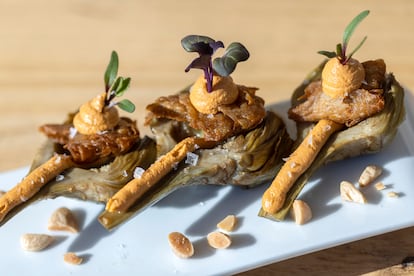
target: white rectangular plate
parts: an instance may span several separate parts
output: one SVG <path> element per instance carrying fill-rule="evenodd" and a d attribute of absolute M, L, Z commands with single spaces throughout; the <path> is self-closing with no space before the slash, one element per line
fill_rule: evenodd
<path fill-rule="evenodd" d="M 413 95 L 407 91 L 406 100 L 407 116 L 392 144 L 377 154 L 355 158 L 331 164 L 317 172 L 300 195 L 312 208 L 314 217 L 309 223 L 299 226 L 289 219 L 283 222 L 274 222 L 257 216 L 265 186 L 247 190 L 235 187 L 206 186 L 186 188 L 174 193 L 112 232 L 108 232 L 95 220 L 104 207 L 100 205 L 66 198 L 61 198 L 39 202 L 27 208 L 0 228 L 2 275 L 111 275 L 202 275 L 233 274 L 286 259 L 414 225 L 414 186 L 413 182 L 414 176 L 414 117 L 411 109 L 414 105 Z M 344 179 L 355 183 L 364 167 L 369 164 L 377 164 L 386 170 L 380 179 L 388 188 L 379 192 L 372 186 L 364 190 L 369 203 L 364 205 L 344 202 L 339 197 L 339 182 Z M 240 220 L 238 228 L 230 235 L 233 242 L 229 249 L 217 250 L 210 248 L 206 241 L 206 235 L 216 229 L 216 223 L 229 214 L 235 214 Z M 73 209 L 80 220 L 82 229 L 79 234 L 69 234 L 62 232 L 51 232 L 47 230 L 48 218 L 53 211 L 62 205 Z M 57 242 L 50 248 L 41 252 L 25 252 L 20 248 L 19 239 L 23 233 L 45 233 L 55 236 Z M 180 259 L 174 255 L 169 247 L 167 236 L 171 231 L 179 231 L 187 235 L 194 244 L 195 254 L 191 259 Z M 26 174 L 26 168 L 0 174 L 0 188 L 5 190 L 13 186 Z M 85 263 L 79 266 L 67 265 L 63 260 L 63 253 L 73 251 L 85 258 Z M 274 106 L 283 115 L 289 105 L 285 102 Z M 394 191 L 401 196 L 393 199 L 386 195 L 390 191 Z"/>

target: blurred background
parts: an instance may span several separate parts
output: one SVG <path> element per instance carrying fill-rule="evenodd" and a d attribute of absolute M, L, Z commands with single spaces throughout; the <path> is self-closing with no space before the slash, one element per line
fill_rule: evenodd
<path fill-rule="evenodd" d="M 258 94 L 269 103 L 288 100 L 291 93 L 309 71 L 320 63 L 323 58 L 317 54 L 317 50 L 334 50 L 335 45 L 340 42 L 344 28 L 355 15 L 368 8 L 372 13 L 361 23 L 350 42 L 353 47 L 367 34 L 369 39 L 355 56 L 361 60 L 382 58 L 387 62 L 388 70 L 394 73 L 402 84 L 409 88 L 414 86 L 414 59 L 413 54 L 414 2 L 410 0 L 330 1 L 276 1 L 272 0 L 254 1 L 220 1 L 102 0 L 98 1 L 86 0 L 42 0 L 36 1 L 0 0 L 0 118 L 0 172 L 29 164 L 38 145 L 44 139 L 37 129 L 39 125 L 46 123 L 60 123 L 68 112 L 77 108 L 84 102 L 103 91 L 103 75 L 112 50 L 117 50 L 120 60 L 120 75 L 132 77 L 131 87 L 125 96 L 135 102 L 137 109 L 133 115 L 141 126 L 145 113 L 145 106 L 160 96 L 171 94 L 190 84 L 201 72 L 196 69 L 184 74 L 184 69 L 196 55 L 183 50 L 180 43 L 181 38 L 189 34 L 203 34 L 222 41 L 227 45 L 234 41 L 242 42 L 251 52 L 250 60 L 240 64 L 232 76 L 238 83 L 259 87 Z M 147 129 L 141 127 L 142 133 L 148 133 Z"/>

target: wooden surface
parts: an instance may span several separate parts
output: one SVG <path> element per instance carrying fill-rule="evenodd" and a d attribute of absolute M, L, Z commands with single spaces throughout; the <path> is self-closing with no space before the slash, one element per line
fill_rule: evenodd
<path fill-rule="evenodd" d="M 228 43 L 238 41 L 245 44 L 251 53 L 251 59 L 239 65 L 232 77 L 239 83 L 260 87 L 259 94 L 269 103 L 286 100 L 305 75 L 323 59 L 316 52 L 320 50 L 332 50 L 342 37 L 342 31 L 351 18 L 364 9 L 371 9 L 371 14 L 358 28 L 350 44 L 355 46 L 364 35 L 368 35 L 368 40 L 355 57 L 362 60 L 382 57 L 386 61 L 388 68 L 404 86 L 414 89 L 414 31 L 414 2 L 410 0 L 378 1 L 271 1 L 149 1 L 115 0 L 83 1 L 79 0 L 63 1 L 42 0 L 38 1 L 1 0 L 0 9 L 0 172 L 28 165 L 37 147 L 45 138 L 36 130 L 40 124 L 62 121 L 67 111 L 71 111 L 103 90 L 103 75 L 111 50 L 116 50 L 120 57 L 120 75 L 133 77 L 131 88 L 127 93 L 128 98 L 136 103 L 137 109 L 133 116 L 138 120 L 142 133 L 149 133 L 142 125 L 146 105 L 161 95 L 171 94 L 190 83 L 200 73 L 195 70 L 185 74 L 184 69 L 193 57 L 181 48 L 180 39 L 187 34 L 204 34 Z M 400 265 L 404 258 L 414 255 L 414 227 L 288 260 L 243 273 L 244 276 L 267 275 L 338 275 L 382 275 L 414 273 L 413 264 Z"/>

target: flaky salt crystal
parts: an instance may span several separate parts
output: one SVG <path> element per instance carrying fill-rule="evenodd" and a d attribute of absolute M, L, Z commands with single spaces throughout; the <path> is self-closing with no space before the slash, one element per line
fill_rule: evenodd
<path fill-rule="evenodd" d="M 134 178 L 138 179 L 141 178 L 142 174 L 146 171 L 144 169 L 140 167 L 136 167 L 134 171 L 134 175 L 133 173 Z"/>
<path fill-rule="evenodd" d="M 69 130 L 69 138 L 71 139 L 75 137 L 77 133 L 77 129 L 74 127 L 70 127 Z"/>
<path fill-rule="evenodd" d="M 64 175 L 58 174 L 60 175 L 57 175 L 55 180 L 58 182 L 58 181 L 62 181 L 64 179 Z"/>
<path fill-rule="evenodd" d="M 187 152 L 187 156 L 185 162 L 185 163 L 193 166 L 197 165 L 198 160 L 199 156 L 196 154 L 191 152 Z"/>

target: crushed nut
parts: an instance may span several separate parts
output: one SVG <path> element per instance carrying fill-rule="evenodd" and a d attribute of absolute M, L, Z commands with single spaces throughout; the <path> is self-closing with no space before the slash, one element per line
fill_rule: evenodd
<path fill-rule="evenodd" d="M 23 234 L 20 239 L 20 243 L 23 250 L 30 251 L 40 251 L 46 248 L 50 245 L 51 245 L 54 240 L 52 236 L 44 234 L 38 234 L 26 233 L 28 234 Z"/>
<path fill-rule="evenodd" d="M 227 248 L 231 245 L 231 241 L 230 237 L 227 234 L 217 231 L 213 232 L 212 232 L 207 235 L 207 240 L 210 246 L 217 249 L 223 249 Z"/>
<path fill-rule="evenodd" d="M 48 229 L 52 231 L 67 231 L 72 233 L 76 233 L 79 232 L 79 229 L 77 220 L 71 210 L 65 207 L 61 207 L 54 211 L 49 219 L 48 225 Z"/>
<path fill-rule="evenodd" d="M 79 256 L 72 252 L 68 252 L 64 254 L 64 261 L 67 263 L 75 265 L 79 265 L 83 262 L 83 258 L 79 257 Z"/>
<path fill-rule="evenodd" d="M 364 187 L 368 185 L 374 181 L 375 179 L 381 175 L 383 170 L 382 169 L 381 167 L 374 165 L 370 165 L 365 168 L 360 177 L 358 182 L 361 187 Z"/>
<path fill-rule="evenodd" d="M 387 193 L 388 197 L 395 198 L 399 197 L 399 194 L 393 191 L 391 191 Z"/>
<path fill-rule="evenodd" d="M 178 257 L 183 258 L 188 258 L 192 256 L 193 256 L 194 252 L 193 244 L 191 242 L 186 236 L 179 232 L 173 232 L 168 235 L 168 237 L 169 243 L 173 251 Z"/>
<path fill-rule="evenodd" d="M 236 226 L 237 222 L 237 217 L 234 215 L 229 215 L 227 216 L 217 224 L 217 228 L 218 228 L 225 231 L 230 232 L 234 230 Z"/>
<path fill-rule="evenodd" d="M 296 224 L 300 225 L 304 224 L 309 221 L 312 217 L 312 213 L 311 209 L 307 203 L 302 200 L 295 200 L 292 205 L 291 210 L 291 215 L 293 219 L 294 219 Z"/>
<path fill-rule="evenodd" d="M 379 182 L 375 184 L 375 189 L 379 191 L 382 190 L 386 189 L 386 186 L 381 182 Z"/>
<path fill-rule="evenodd" d="M 347 181 L 342 181 L 340 184 L 340 190 L 341 198 L 346 201 L 354 202 L 359 203 L 366 203 L 367 201 L 365 197 L 361 191 L 356 188 L 353 184 Z"/>

